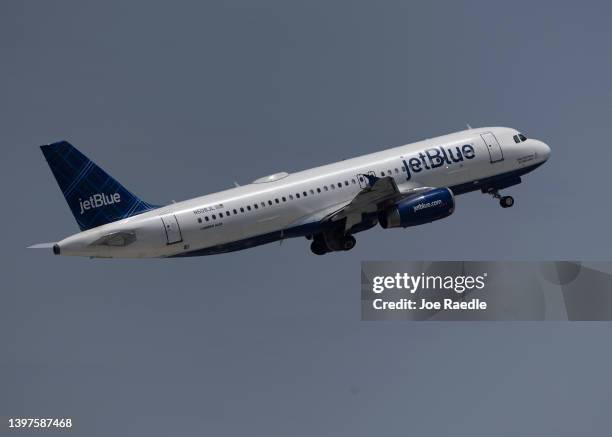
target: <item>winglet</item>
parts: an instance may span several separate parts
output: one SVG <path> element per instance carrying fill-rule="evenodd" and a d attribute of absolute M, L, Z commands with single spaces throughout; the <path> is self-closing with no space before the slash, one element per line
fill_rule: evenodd
<path fill-rule="evenodd" d="M 365 177 L 368 183 L 368 187 L 371 188 L 374 186 L 374 185 L 380 178 L 372 174 L 367 174 L 363 173 L 365 174 L 358 174 L 358 176 L 362 176 Z"/>

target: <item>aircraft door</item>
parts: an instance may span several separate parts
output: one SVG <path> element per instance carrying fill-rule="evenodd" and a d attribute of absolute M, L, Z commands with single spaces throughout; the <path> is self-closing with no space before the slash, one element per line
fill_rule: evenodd
<path fill-rule="evenodd" d="M 500 145 L 493 133 L 487 132 L 488 133 L 481 134 L 481 136 L 489 153 L 490 157 L 490 162 L 493 163 L 498 162 L 503 160 L 503 153 Z"/>
<path fill-rule="evenodd" d="M 180 242 L 183 240 L 180 228 L 176 217 L 173 213 L 160 217 L 163 224 L 167 239 L 167 243 L 168 245 Z"/>

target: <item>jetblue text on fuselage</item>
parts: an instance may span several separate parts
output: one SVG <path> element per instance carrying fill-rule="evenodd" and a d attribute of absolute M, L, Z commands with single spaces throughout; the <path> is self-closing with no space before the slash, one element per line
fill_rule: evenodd
<path fill-rule="evenodd" d="M 91 196 L 85 200 L 79 199 L 80 209 L 80 213 L 81 215 L 87 210 L 98 208 L 104 206 L 113 204 L 121 202 L 121 197 L 119 193 L 109 194 L 99 193 Z"/>
<path fill-rule="evenodd" d="M 473 146 L 469 144 L 452 148 L 439 147 L 426 149 L 425 151 L 419 153 L 415 156 L 401 160 L 407 172 L 407 180 L 411 180 L 412 174 L 420 172 L 424 169 L 430 170 L 441 166 L 445 163 L 449 165 L 463 161 L 464 159 L 473 159 L 475 156 L 475 150 Z"/>

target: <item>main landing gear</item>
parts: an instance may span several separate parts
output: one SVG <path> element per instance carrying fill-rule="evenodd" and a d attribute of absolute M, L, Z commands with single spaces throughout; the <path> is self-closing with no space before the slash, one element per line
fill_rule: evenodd
<path fill-rule="evenodd" d="M 502 208 L 508 208 L 513 206 L 514 204 L 514 198 L 511 196 L 502 196 L 500 195 L 498 190 L 494 190 L 489 193 L 494 197 L 494 198 L 499 200 L 499 203 Z"/>
<path fill-rule="evenodd" d="M 327 253 L 327 249 L 325 246 L 323 242 L 318 241 L 314 240 L 311 244 L 310 248 L 313 254 L 318 255 L 323 255 Z"/>
<path fill-rule="evenodd" d="M 342 242 L 344 252 L 350 250 L 355 247 L 356 243 L 356 239 L 351 235 L 346 235 Z"/>
<path fill-rule="evenodd" d="M 314 236 L 310 247 L 312 252 L 317 255 L 323 255 L 329 252 L 336 251 L 347 251 L 352 249 L 356 244 L 356 239 L 351 235 L 344 235 L 339 238 L 331 239 L 321 234 L 319 234 Z"/>

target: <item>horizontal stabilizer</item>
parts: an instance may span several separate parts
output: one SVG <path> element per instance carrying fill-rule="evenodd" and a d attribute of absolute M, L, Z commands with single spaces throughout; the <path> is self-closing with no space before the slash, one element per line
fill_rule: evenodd
<path fill-rule="evenodd" d="M 134 232 L 113 232 L 98 239 L 91 244 L 92 246 L 97 245 L 114 246 L 119 247 L 126 246 L 136 241 L 136 236 Z"/>
<path fill-rule="evenodd" d="M 32 249 L 52 249 L 55 243 L 54 242 L 50 242 L 48 243 L 41 243 L 32 245 L 27 247 L 27 248 Z"/>

